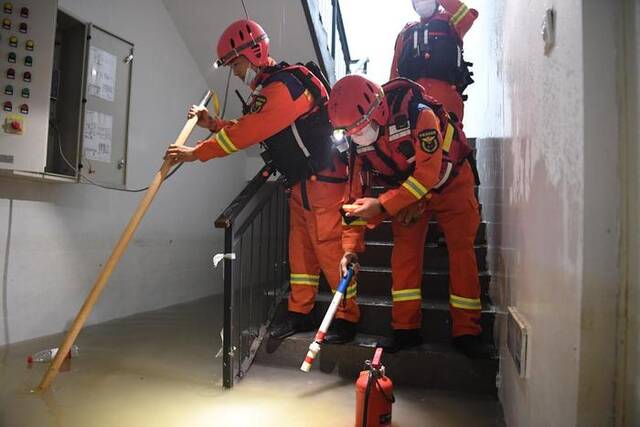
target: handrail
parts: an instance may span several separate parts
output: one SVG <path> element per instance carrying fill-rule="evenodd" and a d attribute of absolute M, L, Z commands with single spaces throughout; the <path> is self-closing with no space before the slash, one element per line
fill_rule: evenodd
<path fill-rule="evenodd" d="M 241 192 L 229 205 L 215 221 L 215 228 L 229 228 L 237 218 L 242 211 L 263 186 L 269 178 L 271 174 L 271 169 L 265 164 L 260 170 Z"/>
<path fill-rule="evenodd" d="M 215 221 L 215 227 L 224 229 L 224 255 L 223 270 L 223 372 L 223 387 L 232 389 L 235 378 L 242 378 L 248 370 L 266 333 L 268 326 L 285 291 L 288 275 L 288 219 L 287 198 L 284 186 L 281 180 L 270 182 L 271 169 L 265 165 Z"/>

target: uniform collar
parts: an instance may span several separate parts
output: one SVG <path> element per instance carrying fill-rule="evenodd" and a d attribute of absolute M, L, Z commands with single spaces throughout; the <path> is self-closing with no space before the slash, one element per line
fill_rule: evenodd
<path fill-rule="evenodd" d="M 273 72 L 272 68 L 277 65 L 276 61 L 273 58 L 269 57 L 269 61 L 268 65 L 261 67 L 256 77 L 253 81 L 251 85 L 251 90 L 256 90 Z"/>

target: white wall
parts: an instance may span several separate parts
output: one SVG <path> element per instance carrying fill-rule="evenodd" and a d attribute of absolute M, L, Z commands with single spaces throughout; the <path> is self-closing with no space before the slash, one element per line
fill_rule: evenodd
<path fill-rule="evenodd" d="M 142 195 L 109 191 L 80 184 L 47 184 L 0 178 L 0 274 L 2 289 L 0 345 L 62 331 L 75 314 Z M 222 246 L 222 234 L 212 228 L 214 219 L 243 186 L 245 162 L 243 155 L 224 160 L 185 166 L 164 185 L 90 318 L 92 323 L 198 298 L 221 290 L 220 276 L 211 265 L 211 255 Z M 134 43 L 136 53 L 133 70 L 129 143 L 129 187 L 136 188 L 147 185 L 162 161 L 161 157 L 167 145 L 173 141 L 184 124 L 187 107 L 199 99 L 208 85 L 161 0 L 60 0 L 60 7 L 82 19 L 89 21 Z"/>
<path fill-rule="evenodd" d="M 476 84 L 470 92 L 465 127 L 470 135 L 501 142 L 503 177 L 500 214 L 502 221 L 501 258 L 503 269 L 497 276 L 503 278 L 502 309 L 511 304 L 521 312 L 531 328 L 528 373 L 526 380 L 518 378 L 511 358 L 503 344 L 500 394 L 508 426 L 603 426 L 612 423 L 618 272 L 619 204 L 618 181 L 618 115 L 616 101 L 616 75 L 605 68 L 615 63 L 615 8 L 608 2 L 569 0 L 518 1 L 486 0 L 475 5 L 480 11 L 480 20 L 474 34 L 478 44 L 466 43 L 466 49 L 476 62 Z M 547 7 L 555 7 L 557 20 L 557 46 L 548 57 L 544 55 L 540 27 Z"/>

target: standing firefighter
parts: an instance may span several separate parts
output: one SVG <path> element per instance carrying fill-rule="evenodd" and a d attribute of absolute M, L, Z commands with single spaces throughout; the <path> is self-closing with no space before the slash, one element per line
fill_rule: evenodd
<path fill-rule="evenodd" d="M 331 139 L 331 129 L 326 110 L 328 90 L 306 66 L 277 63 L 270 57 L 268 36 L 259 24 L 251 20 L 240 20 L 230 25 L 221 36 L 217 47 L 218 59 L 215 65 L 231 67 L 234 74 L 252 89 L 247 114 L 235 121 L 224 121 L 210 116 L 205 108 L 192 107 L 190 116 L 197 114 L 199 118 L 198 124 L 216 133 L 212 139 L 202 141 L 195 147 L 170 147 L 165 156 L 176 162 L 204 161 L 233 154 L 237 151 L 259 143 L 266 149 L 263 155 L 268 164 L 281 173 L 291 190 L 289 204 L 290 218 L 289 256 L 291 293 L 289 297 L 287 314 L 276 322 L 271 331 L 272 338 L 283 338 L 302 331 L 311 331 L 314 327 L 310 314 L 317 294 L 321 269 L 333 289 L 340 281 L 338 265 L 342 255 L 340 206 L 344 196 L 347 181 L 346 166 L 333 149 Z M 343 343 L 353 339 L 360 312 L 356 302 L 356 284 L 348 289 L 345 303 L 340 305 L 331 329 L 326 338 L 326 342 Z"/>
<path fill-rule="evenodd" d="M 462 122 L 464 115 L 464 91 L 469 84 L 473 83 L 469 69 L 470 64 L 463 59 L 463 38 L 479 15 L 475 9 L 470 9 L 459 0 L 412 0 L 414 8 L 421 18 L 419 22 L 407 24 L 397 38 L 390 78 L 403 77 L 419 82 L 429 95 L 443 104 L 456 121 Z"/>
<path fill-rule="evenodd" d="M 343 239 L 362 239 L 366 220 L 378 223 L 385 214 L 394 218 L 392 224 L 394 245 L 391 262 L 392 272 L 392 316 L 393 338 L 384 344 L 388 351 L 395 351 L 421 344 L 421 294 L 424 246 L 430 217 L 434 215 L 444 231 L 450 258 L 450 310 L 453 321 L 453 345 L 471 358 L 481 356 L 484 347 L 480 340 L 481 299 L 476 259 L 473 245 L 480 220 L 478 203 L 474 191 L 474 175 L 467 159 L 471 151 L 462 134 L 440 104 L 428 96 L 420 85 L 406 79 L 393 80 L 381 87 L 361 76 L 352 75 L 342 79 L 334 86 L 329 104 L 330 119 L 336 131 L 350 137 L 354 144 L 351 148 L 350 192 L 351 200 L 345 220 L 347 233 Z M 363 197 L 372 184 L 391 187 L 377 198 Z M 355 258 L 355 253 L 345 252 L 341 265 Z M 353 229 L 359 229 L 360 234 L 353 234 Z M 354 243 L 345 246 L 357 247 Z"/>

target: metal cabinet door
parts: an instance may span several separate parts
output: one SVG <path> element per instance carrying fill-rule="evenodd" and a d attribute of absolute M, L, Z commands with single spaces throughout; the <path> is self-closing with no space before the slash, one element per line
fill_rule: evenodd
<path fill-rule="evenodd" d="M 124 188 L 126 184 L 126 173 L 130 88 L 133 52 L 132 44 L 95 26 L 91 26 L 87 57 L 87 66 L 81 162 L 83 175 L 95 182 L 120 188 Z"/>

